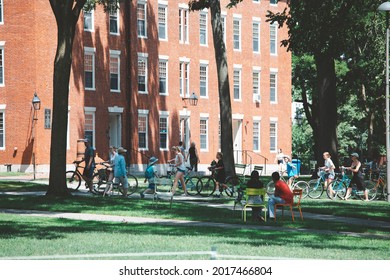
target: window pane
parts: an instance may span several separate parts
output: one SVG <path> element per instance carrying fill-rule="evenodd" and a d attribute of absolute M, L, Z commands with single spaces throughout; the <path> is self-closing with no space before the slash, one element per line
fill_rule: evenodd
<path fill-rule="evenodd" d="M 4 148 L 4 140 L 5 136 L 4 129 L 4 113 L 2 112 L 0 112 L 0 147 L 3 148 Z"/>
<path fill-rule="evenodd" d="M 146 148 L 147 146 L 147 133 L 147 117 L 145 116 L 139 116 L 138 123 L 138 130 L 139 144 L 139 148 Z"/>

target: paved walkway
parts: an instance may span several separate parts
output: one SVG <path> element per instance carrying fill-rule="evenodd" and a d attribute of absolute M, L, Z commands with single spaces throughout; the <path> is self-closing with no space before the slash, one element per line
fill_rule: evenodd
<path fill-rule="evenodd" d="M 79 213 L 54 212 L 30 210 L 0 209 L 0 213 L 9 214 L 17 214 L 21 215 L 71 219 L 84 220 L 105 221 L 126 223 L 151 224 L 193 226 L 223 227 L 226 228 L 239 229 L 243 228 L 243 224 L 231 224 L 208 222 L 180 220 L 174 219 L 165 219 L 125 216 L 107 215 Z M 303 214 L 304 218 L 340 222 L 348 224 L 363 225 L 379 228 L 386 231 L 390 231 L 390 222 L 353 218 L 319 214 L 304 212 Z M 309 232 L 321 234 L 343 234 L 351 236 L 361 236 L 377 238 L 390 239 L 390 235 L 370 234 L 366 233 L 344 232 L 336 232 L 328 230 L 318 230 L 301 228 L 299 229 L 293 229 L 289 228 L 272 226 L 273 220 L 262 225 L 245 225 L 245 228 L 249 228 L 269 230 L 273 230 Z M 233 211 L 233 206 L 221 204 L 212 203 L 213 198 L 209 198 L 202 202 L 199 201 L 199 197 L 179 197 L 174 196 L 174 201 L 182 201 L 186 203 L 191 203 L 202 204 L 208 207 L 223 207 Z M 0 192 L 0 195 L 4 194 L 9 195 L 35 195 L 39 196 L 45 194 L 45 192 Z M 4 179 L 18 181 L 29 181 L 33 179 L 30 175 L 15 177 L 0 177 L 0 180 Z M 76 195 L 90 196 L 91 194 L 84 190 L 72 193 Z M 48 183 L 47 179 L 37 177 L 37 182 Z M 294 213 L 295 217 L 299 217 L 299 213 Z"/>

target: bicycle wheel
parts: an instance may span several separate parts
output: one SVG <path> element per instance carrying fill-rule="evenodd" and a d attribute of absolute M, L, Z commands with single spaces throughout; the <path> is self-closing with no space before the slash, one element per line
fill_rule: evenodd
<path fill-rule="evenodd" d="M 199 178 L 195 177 L 188 177 L 185 182 L 187 193 L 192 196 L 199 194 L 198 185 Z"/>
<path fill-rule="evenodd" d="M 214 193 L 216 186 L 216 181 L 210 176 L 204 176 L 200 178 L 197 184 L 200 195 L 206 197 L 210 196 Z M 201 186 L 199 189 L 199 185 Z"/>
<path fill-rule="evenodd" d="M 332 200 L 333 200 L 337 197 L 337 193 L 335 189 L 337 180 L 336 181 L 332 181 L 332 183 L 326 187 L 326 193 L 328 198 Z M 334 192 L 334 195 L 330 192 L 331 188 Z"/>
<path fill-rule="evenodd" d="M 271 181 L 267 183 L 266 187 L 266 191 L 268 195 L 269 196 L 274 194 L 275 190 L 275 186 L 273 181 L 271 179 Z"/>
<path fill-rule="evenodd" d="M 138 181 L 136 177 L 130 174 L 127 174 L 128 190 L 127 195 L 129 196 L 137 191 L 138 187 Z"/>
<path fill-rule="evenodd" d="M 346 182 L 339 179 L 336 179 L 332 184 L 333 191 L 335 192 L 334 198 L 333 199 L 337 197 L 341 199 L 343 199 L 345 196 L 347 188 Z M 328 192 L 330 192 L 327 189 L 327 194 L 329 198 L 329 196 Z"/>
<path fill-rule="evenodd" d="M 323 184 L 324 186 L 323 182 L 317 179 L 316 179 L 309 181 L 309 189 L 308 196 L 313 199 L 317 199 L 321 197 L 324 191 Z"/>
<path fill-rule="evenodd" d="M 107 181 L 103 178 L 97 173 L 95 174 L 94 175 L 92 181 L 94 191 L 100 194 L 103 194 L 107 185 Z"/>
<path fill-rule="evenodd" d="M 299 181 L 294 184 L 293 189 L 301 189 L 302 191 L 302 199 L 307 197 L 308 196 L 309 188 L 309 184 L 307 182 L 303 181 Z"/>
<path fill-rule="evenodd" d="M 66 174 L 66 180 L 67 188 L 69 189 L 78 190 L 81 184 L 82 179 L 80 175 L 75 171 L 67 171 Z"/>
<path fill-rule="evenodd" d="M 371 201 L 375 199 L 377 195 L 377 190 L 375 182 L 371 181 L 372 180 L 368 180 L 364 182 L 366 190 L 368 191 L 368 199 Z M 364 197 L 363 195 L 363 199 L 365 199 Z"/>
<path fill-rule="evenodd" d="M 242 184 L 242 183 L 241 179 L 237 176 L 231 176 L 226 179 L 226 183 L 225 193 L 230 197 L 234 197 L 235 199 L 238 195 L 238 190 Z"/>

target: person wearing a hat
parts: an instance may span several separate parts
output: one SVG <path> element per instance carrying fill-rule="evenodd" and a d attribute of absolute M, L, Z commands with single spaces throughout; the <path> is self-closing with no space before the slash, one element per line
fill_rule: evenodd
<path fill-rule="evenodd" d="M 92 193 L 95 193 L 93 189 L 93 187 L 92 180 L 95 167 L 95 151 L 90 142 L 89 139 L 85 139 L 84 141 L 86 149 L 85 148 L 84 157 L 85 165 L 83 175 L 83 177 L 86 182 L 86 187 L 90 189 L 88 190 Z"/>
<path fill-rule="evenodd" d="M 352 190 L 353 185 L 357 185 L 356 186 L 359 191 L 364 191 L 365 201 L 369 201 L 368 196 L 368 192 L 366 188 L 365 187 L 364 180 L 364 176 L 362 172 L 362 166 L 360 161 L 359 160 L 359 156 L 356 152 L 351 154 L 352 163 L 350 167 L 343 167 L 344 169 L 352 171 L 353 175 L 349 186 L 346 193 L 345 197 L 343 199 L 347 201 L 352 191 Z"/>
<path fill-rule="evenodd" d="M 159 177 L 157 175 L 157 171 L 155 167 L 155 163 L 159 160 L 155 157 L 150 157 L 148 165 L 145 171 L 145 178 L 144 183 L 149 182 L 148 187 L 145 191 L 140 193 L 141 198 L 144 198 L 145 194 L 154 194 L 156 185 L 155 184 L 155 177 Z"/>
<path fill-rule="evenodd" d="M 114 163 L 115 168 L 114 169 L 114 179 L 116 182 L 120 182 L 124 190 L 123 191 L 123 197 L 127 197 L 128 186 L 127 177 L 126 163 L 124 155 L 126 154 L 127 150 L 122 147 L 118 149 L 118 154 L 115 158 Z"/>

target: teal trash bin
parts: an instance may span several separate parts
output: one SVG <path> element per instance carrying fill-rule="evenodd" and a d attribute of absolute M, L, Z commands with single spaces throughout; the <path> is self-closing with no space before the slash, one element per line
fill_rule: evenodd
<path fill-rule="evenodd" d="M 298 159 L 294 159 L 293 158 L 292 163 L 295 167 L 294 172 L 295 174 L 293 175 L 300 175 L 301 162 L 302 161 Z"/>

